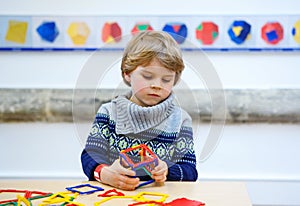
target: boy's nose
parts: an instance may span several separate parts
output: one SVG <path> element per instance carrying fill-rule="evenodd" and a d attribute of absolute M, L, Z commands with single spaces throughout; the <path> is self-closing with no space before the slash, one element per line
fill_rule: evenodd
<path fill-rule="evenodd" d="M 150 85 L 150 88 L 158 90 L 162 89 L 162 87 L 157 85 Z"/>

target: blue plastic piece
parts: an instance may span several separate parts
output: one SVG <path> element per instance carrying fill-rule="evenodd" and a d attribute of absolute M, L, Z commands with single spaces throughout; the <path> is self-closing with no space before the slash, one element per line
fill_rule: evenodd
<path fill-rule="evenodd" d="M 228 31 L 228 34 L 232 41 L 236 43 L 237 44 L 242 44 L 247 38 L 250 33 L 251 29 L 251 25 L 246 22 L 247 21 L 234 21 L 231 25 Z M 233 30 L 234 27 L 242 27 L 240 34 L 236 35 Z"/>
<path fill-rule="evenodd" d="M 187 26 L 185 24 L 181 23 L 168 23 L 163 27 L 163 31 L 167 32 L 175 39 L 178 44 L 182 44 L 185 40 L 187 36 L 188 32 Z"/>
<path fill-rule="evenodd" d="M 84 194 L 91 194 L 95 192 L 101 191 L 105 190 L 103 188 L 95 186 L 88 184 L 82 184 L 80 185 L 75 186 L 71 187 L 68 187 L 66 188 L 67 190 L 75 193 Z M 81 188 L 83 187 L 89 187 L 94 189 L 92 190 L 82 192 L 84 191 L 80 191 L 75 189 Z"/>
<path fill-rule="evenodd" d="M 55 23 L 56 22 L 45 22 L 41 24 L 37 29 L 38 34 L 39 34 L 42 39 L 48 42 L 54 42 L 56 38 L 59 34 L 58 28 L 57 27 Z"/>

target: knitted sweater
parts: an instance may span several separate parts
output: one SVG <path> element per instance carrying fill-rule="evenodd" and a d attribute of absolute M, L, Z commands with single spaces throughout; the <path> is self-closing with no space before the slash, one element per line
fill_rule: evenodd
<path fill-rule="evenodd" d="M 130 94 L 116 97 L 109 103 L 103 104 L 99 109 L 87 140 L 85 148 L 81 155 L 82 166 L 85 174 L 90 180 L 94 180 L 93 172 L 99 164 L 112 164 L 119 156 L 120 151 L 140 144 L 145 144 L 162 160 L 166 162 L 168 166 L 168 171 L 167 180 L 180 181 L 193 181 L 197 180 L 198 174 L 196 168 L 196 159 L 194 149 L 192 126 L 192 121 L 190 116 L 183 110 L 172 102 L 174 98 L 172 93 L 165 101 L 157 105 L 149 107 L 142 107 L 134 103 L 129 100 Z M 138 170 L 137 175 L 142 180 L 146 180 L 150 178 L 143 170 Z M 138 161 L 138 154 L 135 150 L 128 154 L 133 161 Z"/>

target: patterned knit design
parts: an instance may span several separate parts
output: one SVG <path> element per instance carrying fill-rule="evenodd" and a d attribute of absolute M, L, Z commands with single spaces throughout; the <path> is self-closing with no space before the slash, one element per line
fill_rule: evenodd
<path fill-rule="evenodd" d="M 197 180 L 196 161 L 193 142 L 193 135 L 190 117 L 179 108 L 174 106 L 172 102 L 172 96 L 157 107 L 147 108 L 143 108 L 130 102 L 127 98 L 120 98 L 102 106 L 97 114 L 88 138 L 85 149 L 82 155 L 82 160 L 83 168 L 87 176 L 92 179 L 93 168 L 102 163 L 111 164 L 119 157 L 119 151 L 141 144 L 146 144 L 161 160 L 166 161 L 169 167 L 169 174 L 167 178 L 170 180 Z M 133 151 L 128 154 L 134 161 L 138 161 L 139 157 L 137 151 Z M 146 174 L 141 170 L 137 172 L 137 176 L 145 176 Z"/>

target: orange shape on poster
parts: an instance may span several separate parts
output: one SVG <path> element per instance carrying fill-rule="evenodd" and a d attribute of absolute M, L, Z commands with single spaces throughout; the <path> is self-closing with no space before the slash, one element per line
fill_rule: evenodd
<path fill-rule="evenodd" d="M 103 27 L 102 32 L 102 41 L 106 43 L 115 43 L 120 41 L 121 39 L 122 32 L 120 26 L 115 22 L 106 22 Z"/>

